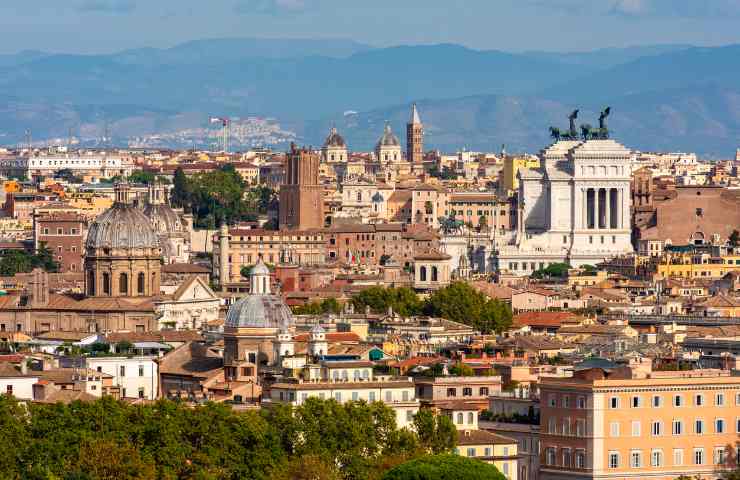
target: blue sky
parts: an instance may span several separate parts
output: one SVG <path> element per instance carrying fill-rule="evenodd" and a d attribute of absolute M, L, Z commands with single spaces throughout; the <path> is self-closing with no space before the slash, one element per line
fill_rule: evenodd
<path fill-rule="evenodd" d="M 0 4 L 0 16 L 3 27 L 0 31 L 0 53 L 11 53 L 26 49 L 36 49 L 59 52 L 97 53 L 149 46 L 166 47 L 194 39 L 229 37 L 331 38 L 349 38 L 376 46 L 452 42 L 480 49 L 523 50 L 589 50 L 594 48 L 667 43 L 686 43 L 701 45 L 740 43 L 740 0 L 3 0 Z"/>

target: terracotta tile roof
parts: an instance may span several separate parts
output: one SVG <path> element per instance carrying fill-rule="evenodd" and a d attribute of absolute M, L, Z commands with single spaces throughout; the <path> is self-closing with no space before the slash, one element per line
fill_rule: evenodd
<path fill-rule="evenodd" d="M 106 334 L 106 340 L 111 343 L 117 343 L 122 341 L 137 342 L 161 342 L 165 343 L 170 342 L 201 342 L 205 340 L 199 332 L 192 330 L 163 330 L 156 332 L 117 332 Z"/>
<path fill-rule="evenodd" d="M 66 389 L 58 389 L 42 400 L 36 400 L 37 403 L 59 403 L 68 404 L 74 401 L 93 402 L 99 400 L 99 397 L 97 397 L 82 391 Z"/>
<path fill-rule="evenodd" d="M 510 301 L 515 290 L 507 286 L 495 284 L 483 281 L 470 282 L 472 287 L 489 297 L 504 300 Z"/>
<path fill-rule="evenodd" d="M 95 335 L 96 334 L 85 332 L 78 332 L 56 331 L 49 331 L 36 335 L 36 339 L 46 340 L 50 340 L 71 341 L 76 342 L 88 337 Z"/>
<path fill-rule="evenodd" d="M 223 368 L 223 359 L 209 349 L 205 346 L 198 343 L 188 342 L 172 351 L 159 360 L 160 374 L 166 374 L 188 376 L 199 378 L 210 378 L 222 372 Z"/>
<path fill-rule="evenodd" d="M 517 441 L 511 438 L 489 432 L 482 430 L 470 430 L 466 431 L 457 431 L 457 444 L 462 446 L 471 445 L 491 445 L 502 444 L 504 445 L 517 444 Z"/>
<path fill-rule="evenodd" d="M 210 270 L 203 266 L 195 264 L 185 263 L 174 263 L 172 264 L 167 264 L 163 265 L 161 269 L 162 273 L 195 274 L 210 274 Z"/>
<path fill-rule="evenodd" d="M 0 378 L 23 377 L 29 376 L 22 373 L 19 367 L 7 361 L 2 361 L 0 364 Z"/>
<path fill-rule="evenodd" d="M 359 343 L 361 339 L 356 333 L 352 332 L 330 332 L 326 333 L 325 337 L 328 343 L 351 342 L 355 342 Z M 310 333 L 303 333 L 295 335 L 294 340 L 296 342 L 308 342 Z"/>
<path fill-rule="evenodd" d="M 516 314 L 513 319 L 513 325 L 518 326 L 555 327 L 561 326 L 565 322 L 576 319 L 578 316 L 571 312 L 556 312 L 544 311 L 542 312 L 527 312 Z"/>

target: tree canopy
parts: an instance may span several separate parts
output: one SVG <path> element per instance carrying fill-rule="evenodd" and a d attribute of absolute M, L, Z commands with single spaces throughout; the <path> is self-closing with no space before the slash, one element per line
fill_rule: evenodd
<path fill-rule="evenodd" d="M 42 243 L 40 247 L 35 254 L 24 251 L 11 251 L 7 253 L 0 258 L 0 275 L 5 276 L 13 276 L 18 273 L 28 273 L 37 268 L 41 268 L 49 272 L 57 272 L 59 269 L 59 265 L 53 258 L 51 251 Z"/>
<path fill-rule="evenodd" d="M 349 402 L 342 404 L 335 401 L 310 398 L 297 407 L 274 405 L 259 411 L 237 411 L 224 404 L 208 403 L 191 408 L 180 403 L 164 400 L 144 405 L 133 405 L 106 397 L 94 402 L 73 402 L 69 404 L 22 404 L 12 397 L 1 395 L 0 400 L 0 477 L 6 478 L 107 479 L 253 479 L 257 480 L 318 479 L 335 480 L 364 479 L 379 480 L 386 471 L 407 460 L 421 456 L 426 451 L 450 451 L 454 446 L 454 427 L 446 417 L 437 421 L 432 415 L 432 430 L 425 430 L 423 437 L 407 429 L 397 429 L 395 412 L 383 403 Z"/>
<path fill-rule="evenodd" d="M 293 313 L 297 315 L 319 315 L 328 313 L 339 314 L 342 310 L 342 304 L 338 302 L 335 298 L 330 298 L 320 301 L 310 303 L 306 305 L 298 306 L 292 308 Z"/>
<path fill-rule="evenodd" d="M 194 214 L 194 227 L 214 229 L 223 222 L 231 224 L 240 221 L 253 221 L 257 220 L 258 215 L 266 213 L 269 206 L 275 199 L 275 191 L 265 186 L 258 186 L 250 188 L 231 164 L 226 164 L 219 169 L 211 172 L 198 174 L 188 178 L 179 167 L 175 172 L 171 201 L 173 206 L 185 208 Z"/>
<path fill-rule="evenodd" d="M 510 307 L 497 299 L 491 299 L 464 282 L 453 282 L 452 284 L 433 293 L 428 299 L 423 308 L 425 314 L 444 318 L 462 323 L 473 327 L 485 334 L 503 331 L 511 325 L 513 317 Z"/>
<path fill-rule="evenodd" d="M 409 461 L 390 470 L 382 478 L 382 480 L 500 480 L 505 480 L 505 476 L 493 465 L 477 460 L 450 454 L 423 457 Z"/>
<path fill-rule="evenodd" d="M 353 297 L 352 301 L 356 309 L 363 310 L 369 306 L 374 313 L 387 313 L 388 307 L 392 307 L 393 311 L 403 316 L 411 316 L 421 314 L 423 305 L 416 293 L 411 289 L 406 287 L 388 288 L 374 286 L 360 292 Z"/>
<path fill-rule="evenodd" d="M 533 278 L 547 278 L 545 277 L 554 278 L 563 278 L 567 277 L 570 265 L 566 263 L 555 263 L 550 265 L 545 268 L 537 270 L 532 275 Z"/>

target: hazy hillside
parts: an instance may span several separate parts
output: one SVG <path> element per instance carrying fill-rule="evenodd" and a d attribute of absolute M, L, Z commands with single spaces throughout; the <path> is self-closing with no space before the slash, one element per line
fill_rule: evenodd
<path fill-rule="evenodd" d="M 345 40 L 290 40 L 220 39 L 191 42 L 168 49 L 138 49 L 106 55 L 81 55 L 32 52 L 0 56 L 0 143 L 16 143 L 30 128 L 35 138 L 66 137 L 70 127 L 75 134 L 94 134 L 110 124 L 117 138 L 203 126 L 210 115 L 273 117 L 299 134 L 306 143 L 320 144 L 331 121 L 344 128 L 355 149 L 372 147 L 386 119 L 393 121 L 399 136 L 411 101 L 419 101 L 427 125 L 428 145 L 440 148 L 498 149 L 503 142 L 513 149 L 537 149 L 547 142 L 547 125 L 566 123 L 567 112 L 580 107 L 585 121 L 595 123 L 596 112 L 606 104 L 614 107 L 613 127 L 618 136 L 632 147 L 646 149 L 684 149 L 727 156 L 738 144 L 740 46 L 697 48 L 680 45 L 650 46 L 568 53 L 478 51 L 450 44 L 375 48 Z"/>
<path fill-rule="evenodd" d="M 708 87 L 701 89 L 681 89 L 624 96 L 613 100 L 610 127 L 614 138 L 631 148 L 645 150 L 673 150 L 696 151 L 714 158 L 731 158 L 740 144 L 740 88 L 735 89 Z M 549 144 L 548 127 L 553 125 L 565 128 L 568 124 L 567 115 L 575 108 L 573 104 L 536 97 L 504 96 L 473 96 L 457 99 L 435 101 L 427 100 L 418 103 L 426 131 L 426 147 L 450 151 L 458 149 L 497 151 L 504 143 L 508 152 L 522 151 L 535 152 Z M 308 124 L 304 133 L 309 143 L 318 144 L 325 135 L 331 124 L 335 123 L 352 147 L 362 150 L 372 148 L 380 135 L 385 120 L 390 121 L 397 135 L 403 139 L 403 129 L 408 117 L 409 104 L 348 116 L 337 116 Z M 579 123 L 597 124 L 599 109 L 581 105 Z"/>

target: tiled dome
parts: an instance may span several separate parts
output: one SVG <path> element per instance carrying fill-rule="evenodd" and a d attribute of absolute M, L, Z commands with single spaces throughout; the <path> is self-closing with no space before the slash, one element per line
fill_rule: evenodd
<path fill-rule="evenodd" d="M 248 295 L 238 301 L 230 307 L 225 320 L 225 327 L 230 328 L 247 328 L 270 329 L 286 330 L 293 325 L 294 321 L 292 313 L 279 296 L 271 295 Z"/>
<path fill-rule="evenodd" d="M 114 249 L 159 248 L 160 246 L 157 236 L 152 228 L 149 220 L 140 209 L 130 204 L 117 203 L 97 217 L 90 226 L 86 242 L 86 249 L 112 248 Z"/>

